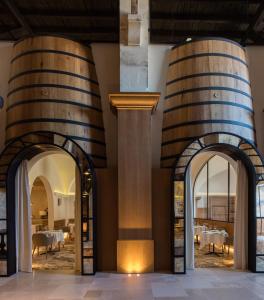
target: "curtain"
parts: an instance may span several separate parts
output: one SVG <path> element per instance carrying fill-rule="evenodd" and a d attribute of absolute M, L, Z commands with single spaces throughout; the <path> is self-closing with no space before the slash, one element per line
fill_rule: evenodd
<path fill-rule="evenodd" d="M 76 183 L 75 192 L 75 270 L 78 272 L 82 271 L 81 270 L 81 183 L 80 172 L 77 166 L 76 165 L 75 176 L 75 185 Z"/>
<path fill-rule="evenodd" d="M 241 161 L 238 161 L 237 166 L 237 186 L 236 197 L 235 212 L 234 235 L 234 265 L 235 269 L 247 270 L 248 254 L 248 181 L 246 169 Z"/>
<path fill-rule="evenodd" d="M 16 252 L 17 271 L 28 272 L 32 272 L 32 243 L 31 220 L 31 212 L 30 191 L 28 173 L 28 162 L 25 160 L 21 162 L 18 168 L 15 181 L 16 209 L 16 239 L 17 243 Z"/>
<path fill-rule="evenodd" d="M 186 197 L 185 201 L 186 205 L 186 216 L 185 220 L 186 224 L 186 268 L 189 269 L 194 269 L 194 232 L 193 211 L 193 189 L 191 175 L 191 171 L 190 166 L 187 170 L 185 184 L 186 184 L 185 189 Z"/>

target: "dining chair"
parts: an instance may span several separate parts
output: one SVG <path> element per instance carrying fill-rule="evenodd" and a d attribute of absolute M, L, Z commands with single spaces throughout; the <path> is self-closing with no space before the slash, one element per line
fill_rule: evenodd
<path fill-rule="evenodd" d="M 33 257 L 36 249 L 39 256 L 39 247 L 45 247 L 46 253 L 46 258 L 47 260 L 47 255 L 49 246 L 50 246 L 52 250 L 53 239 L 54 240 L 53 236 L 48 236 L 47 234 L 41 233 L 36 233 L 32 235 L 33 251 L 33 255 L 32 253 Z"/>

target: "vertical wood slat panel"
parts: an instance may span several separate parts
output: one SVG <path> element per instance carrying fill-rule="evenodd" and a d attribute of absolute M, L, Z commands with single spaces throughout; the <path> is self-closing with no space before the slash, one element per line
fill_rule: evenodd
<path fill-rule="evenodd" d="M 28 37 L 14 45 L 8 96 L 6 138 L 9 141 L 25 133 L 33 131 L 51 131 L 63 134 L 72 138 L 89 154 L 97 156 L 95 163 L 98 167 L 106 166 L 104 128 L 99 87 L 91 49 L 77 42 L 60 37 L 48 36 Z"/>
<path fill-rule="evenodd" d="M 169 65 L 167 81 L 167 92 L 165 100 L 163 123 L 161 165 L 164 167 L 171 167 L 174 160 L 193 139 L 208 133 L 215 132 L 227 132 L 234 133 L 255 143 L 254 115 L 247 63 L 244 49 L 232 41 L 210 38 L 208 39 L 195 40 L 172 48 L 169 59 Z"/>

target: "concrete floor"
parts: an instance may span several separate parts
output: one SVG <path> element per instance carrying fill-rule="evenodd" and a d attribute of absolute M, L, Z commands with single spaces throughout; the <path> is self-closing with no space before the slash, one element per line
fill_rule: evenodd
<path fill-rule="evenodd" d="M 143 300 L 155 299 L 162 300 L 168 299 L 201 300 L 249 300 L 264 299 L 264 274 L 257 274 L 216 269 L 197 269 L 194 271 L 189 271 L 187 275 L 149 274 L 142 275 L 138 277 L 135 274 L 130 277 L 127 275 L 103 273 L 99 273 L 94 276 L 82 276 L 64 273 L 64 274 L 37 271 L 31 274 L 22 273 L 8 278 L 0 278 L 0 299 L 14 300 L 27 299 L 47 299 L 51 300 L 68 299 L 91 299 L 95 300 L 99 299 L 128 300 L 132 299 Z"/>

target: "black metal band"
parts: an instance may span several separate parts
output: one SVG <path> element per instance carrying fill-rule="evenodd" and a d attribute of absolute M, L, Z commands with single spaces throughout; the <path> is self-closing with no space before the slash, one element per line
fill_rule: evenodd
<path fill-rule="evenodd" d="M 166 146 L 166 145 L 178 143 L 182 142 L 186 142 L 196 139 L 200 138 L 198 137 L 200 136 L 195 136 L 193 137 L 194 136 L 190 137 L 179 138 L 165 142 L 162 143 L 162 146 Z M 252 140 L 248 140 L 248 141 L 253 143 L 254 144 L 256 143 Z M 178 153 L 174 155 L 179 155 L 179 153 Z M 197 150 L 199 150 L 198 148 Z"/>
<path fill-rule="evenodd" d="M 168 156 L 163 156 L 161 157 L 161 161 L 172 159 L 176 159 L 176 158 L 180 156 L 178 155 L 170 155 Z"/>
<path fill-rule="evenodd" d="M 241 94 L 247 97 L 252 100 L 253 100 L 252 96 L 247 93 L 237 89 L 227 87 L 217 86 L 209 86 L 205 87 L 201 87 L 189 89 L 179 91 L 172 94 L 166 96 L 165 99 L 165 100 L 176 96 L 188 93 L 200 91 L 211 91 L 209 90 L 216 91 L 228 91 Z"/>
<path fill-rule="evenodd" d="M 205 72 L 203 73 L 197 73 L 180 77 L 174 79 L 166 83 L 166 85 L 169 85 L 180 81 L 189 79 L 194 78 L 208 76 L 229 77 L 234 79 L 239 80 L 249 85 L 250 85 L 250 82 L 242 77 L 240 76 L 228 73 L 218 72 Z"/>
<path fill-rule="evenodd" d="M 186 56 L 178 59 L 170 63 L 169 62 L 169 66 L 171 66 L 183 61 L 195 58 L 206 57 L 222 57 L 232 59 L 237 61 L 243 64 L 248 67 L 247 63 L 241 59 L 235 56 L 224 53 L 220 53 L 216 52 L 217 53 L 210 52 L 208 53 L 202 53 Z"/>
<path fill-rule="evenodd" d="M 200 37 L 195 37 L 194 39 L 193 37 L 191 41 L 185 41 L 178 44 L 172 47 L 172 50 L 187 44 L 189 44 L 201 41 L 222 41 L 233 44 L 237 46 L 243 50 L 244 52 L 245 50 L 242 45 L 241 45 L 237 42 L 236 41 L 225 38 L 219 37 L 204 37 L 198 38 Z"/>
<path fill-rule="evenodd" d="M 92 79 L 88 77 L 84 76 L 74 73 L 60 70 L 48 69 L 32 69 L 30 70 L 24 71 L 17 74 L 11 77 L 8 82 L 9 83 L 13 81 L 15 79 L 25 75 L 37 73 L 46 73 L 57 74 L 66 75 L 74 77 L 85 80 L 92 83 L 96 85 L 98 85 L 98 81 Z"/>
<path fill-rule="evenodd" d="M 241 108 L 250 112 L 253 114 L 254 114 L 254 110 L 249 107 L 235 102 L 227 101 L 218 101 L 213 100 L 209 101 L 193 102 L 175 106 L 171 108 L 164 110 L 164 113 L 166 113 L 180 109 L 188 107 L 198 106 L 209 105 L 227 105 Z"/>
<path fill-rule="evenodd" d="M 89 63 L 90 64 L 94 66 L 95 65 L 93 61 L 90 60 L 85 57 L 80 56 L 76 54 L 63 51 L 59 50 L 49 49 L 36 49 L 34 50 L 26 51 L 19 54 L 13 58 L 12 57 L 11 64 L 16 60 L 24 56 L 33 54 L 38 53 L 48 53 L 64 55 L 74 57 Z"/>
<path fill-rule="evenodd" d="M 252 125 L 237 121 L 221 119 L 219 120 L 211 119 L 209 120 L 199 120 L 184 122 L 165 127 L 162 130 L 163 132 L 169 130 L 185 126 L 195 125 L 208 124 L 227 124 L 234 125 L 250 129 L 255 132 L 255 128 Z"/>
<path fill-rule="evenodd" d="M 93 154 L 88 153 L 89 156 L 95 159 L 106 160 L 106 156 L 104 156 Z"/>
<path fill-rule="evenodd" d="M 93 92 L 83 89 L 78 88 L 76 87 L 64 85 L 50 84 L 30 84 L 32 85 L 27 85 L 19 87 L 11 91 L 7 94 L 7 98 L 8 97 L 14 93 L 21 90 L 25 89 L 36 88 L 49 88 L 47 87 L 56 88 L 65 89 L 77 91 L 83 93 L 88 94 L 100 99 L 101 98 L 100 95 L 97 94 Z"/>
<path fill-rule="evenodd" d="M 73 120 L 53 118 L 33 118 L 31 119 L 25 119 L 17 121 L 11 123 L 6 126 L 6 130 L 16 125 L 30 123 L 58 123 L 69 124 L 78 125 L 80 126 L 92 128 L 100 131 L 104 131 L 104 128 L 96 125 L 83 122 L 75 121 Z"/>
<path fill-rule="evenodd" d="M 92 138 L 81 137 L 77 136 L 67 135 L 67 139 L 68 138 L 78 141 L 82 141 L 92 143 L 94 143 L 105 146 L 106 145 L 105 142 L 102 142 Z M 90 153 L 89 155 L 91 155 Z"/>
<path fill-rule="evenodd" d="M 90 105 L 84 104 L 77 102 L 65 100 L 55 99 L 28 99 L 30 100 L 25 100 L 19 101 L 8 106 L 6 110 L 7 111 L 17 106 L 22 105 L 34 103 L 40 104 L 38 103 L 54 103 L 71 105 L 88 109 L 90 109 L 94 110 L 98 112 L 102 112 L 102 110 L 96 107 Z"/>

